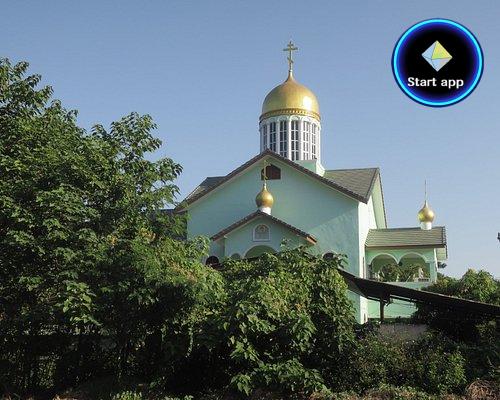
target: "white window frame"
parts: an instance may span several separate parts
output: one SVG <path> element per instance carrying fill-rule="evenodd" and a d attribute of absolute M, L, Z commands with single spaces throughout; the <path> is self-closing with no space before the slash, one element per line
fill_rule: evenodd
<path fill-rule="evenodd" d="M 291 123 L 291 158 L 294 162 L 295 161 L 299 160 L 300 156 L 299 147 L 300 134 L 299 129 L 300 120 L 292 120 Z"/>
<path fill-rule="evenodd" d="M 303 154 L 302 159 L 305 160 L 309 160 L 310 158 L 310 142 L 311 122 L 309 121 L 303 121 L 302 142 L 303 143 L 302 148 L 302 152 Z"/>
<path fill-rule="evenodd" d="M 277 140 L 276 134 L 277 136 L 276 127 L 276 122 L 271 122 L 269 125 L 269 147 L 271 151 L 276 152 L 276 138 Z"/>
<path fill-rule="evenodd" d="M 317 159 L 317 125 L 313 123 L 312 125 L 311 134 L 311 156 L 313 160 Z"/>
<path fill-rule="evenodd" d="M 279 123 L 279 154 L 283 157 L 287 158 L 288 146 L 288 122 L 285 120 L 280 120 Z"/>

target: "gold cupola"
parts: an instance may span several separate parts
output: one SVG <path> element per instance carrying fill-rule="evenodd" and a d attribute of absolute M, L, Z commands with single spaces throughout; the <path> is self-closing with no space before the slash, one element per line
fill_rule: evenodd
<path fill-rule="evenodd" d="M 293 76 L 293 72 L 290 68 L 286 81 L 271 90 L 264 100 L 260 120 L 277 115 L 285 115 L 289 114 L 310 116 L 320 120 L 319 104 L 315 95 L 311 90 L 297 82 Z"/>
<path fill-rule="evenodd" d="M 425 180 L 424 182 L 424 191 L 425 195 L 424 198 L 425 198 L 423 207 L 420 209 L 417 215 L 418 219 L 420 223 L 421 229 L 425 230 L 429 230 L 432 228 L 432 224 L 435 218 L 435 214 L 434 212 L 429 205 L 427 201 L 427 185 Z"/>
<path fill-rule="evenodd" d="M 284 51 L 288 53 L 288 75 L 285 81 L 271 90 L 264 99 L 262 110 L 259 121 L 260 151 L 270 150 L 285 158 L 299 163 L 305 161 L 313 171 L 322 171 L 321 160 L 321 126 L 319 104 L 315 94 L 308 88 L 296 81 L 293 74 L 293 54 L 298 48 L 290 41 Z"/>
<path fill-rule="evenodd" d="M 257 195 L 255 199 L 256 204 L 259 210 L 269 214 L 271 213 L 271 209 L 274 203 L 274 199 L 272 195 L 267 189 L 267 186 L 265 181 L 261 190 Z"/>
<path fill-rule="evenodd" d="M 433 222 L 435 218 L 435 214 L 433 210 L 429 206 L 427 201 L 425 201 L 423 207 L 419 210 L 418 214 L 418 218 L 420 222 Z"/>

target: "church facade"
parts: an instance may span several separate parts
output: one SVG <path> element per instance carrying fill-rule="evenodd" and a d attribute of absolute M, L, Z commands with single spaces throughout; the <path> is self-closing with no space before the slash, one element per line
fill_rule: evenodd
<path fill-rule="evenodd" d="M 418 214 L 419 226 L 400 228 L 388 228 L 380 172 L 378 168 L 343 169 L 328 170 L 321 164 L 321 120 L 318 100 L 312 91 L 297 82 L 293 75 L 292 51 L 297 49 L 289 42 L 289 69 L 287 79 L 275 88 L 265 97 L 259 122 L 260 153 L 224 176 L 208 177 L 188 195 L 180 208 L 188 212 L 187 238 L 203 235 L 211 238 L 210 254 L 205 261 L 207 265 L 216 264 L 227 258 L 249 258 L 258 256 L 265 252 L 278 252 L 285 242 L 288 247 L 305 246 L 310 253 L 327 258 L 336 253 L 345 254 L 347 259 L 346 270 L 359 277 L 379 280 L 418 289 L 436 282 L 438 265 L 447 259 L 446 236 L 445 227 L 433 227 L 434 213 L 426 201 Z M 358 322 L 379 317 L 379 303 L 350 292 Z M 394 302 L 386 307 L 385 318 L 409 317 L 415 310 L 411 303 Z"/>

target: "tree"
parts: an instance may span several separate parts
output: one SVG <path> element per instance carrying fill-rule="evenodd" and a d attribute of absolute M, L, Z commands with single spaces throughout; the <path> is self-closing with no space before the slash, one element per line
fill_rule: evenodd
<path fill-rule="evenodd" d="M 488 303 L 500 305 L 500 281 L 496 280 L 491 274 L 484 270 L 477 271 L 470 269 L 459 279 L 441 275 L 436 283 L 424 289 L 425 290 L 437 293 Z M 476 340 L 479 334 L 478 330 L 483 323 L 490 321 L 488 317 L 481 316 L 437 308 L 424 305 L 419 305 L 415 318 L 420 321 L 428 324 L 432 327 L 442 331 L 451 337 L 461 340 Z"/>
<path fill-rule="evenodd" d="M 183 217 L 161 211 L 166 205 L 173 204 L 178 190 L 173 182 L 181 171 L 181 166 L 166 157 L 151 162 L 147 155 L 159 149 L 161 142 L 150 134 L 156 127 L 151 118 L 133 113 L 111 125 L 110 131 L 96 125 L 90 134 L 77 126 L 75 111 L 67 111 L 58 100 L 50 101 L 53 90 L 49 87 L 39 89 L 40 75 L 26 76 L 28 64 L 23 62 L 13 65 L 7 60 L 0 60 L 0 300 L 0 382 L 20 390 L 35 390 L 77 383 L 100 374 L 123 376 L 137 368 L 143 374 L 149 373 L 156 359 L 142 355 L 147 349 L 161 359 L 189 351 L 192 328 L 197 320 L 202 318 L 216 300 L 221 280 L 216 272 L 204 268 L 199 261 L 206 248 L 205 241 L 179 242 L 174 239 L 182 233 Z M 168 347 L 174 337 L 177 347 Z"/>
<path fill-rule="evenodd" d="M 498 328 L 498 322 L 494 317 L 480 316 L 473 313 L 458 312 L 454 310 L 440 309 L 424 305 L 418 305 L 418 309 L 414 316 L 415 321 L 427 324 L 434 330 L 442 333 L 456 342 L 459 349 L 467 360 L 467 374 L 469 381 L 478 377 L 498 378 L 498 367 L 500 363 L 500 340 Z M 440 274 L 439 281 L 425 290 L 448 295 L 493 304 L 500 305 L 500 281 L 496 279 L 489 273 L 483 270 L 477 271 L 470 269 L 459 279 L 452 278 Z"/>

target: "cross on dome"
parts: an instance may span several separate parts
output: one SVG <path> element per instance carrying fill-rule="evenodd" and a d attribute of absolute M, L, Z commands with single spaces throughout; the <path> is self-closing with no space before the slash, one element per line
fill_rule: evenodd
<path fill-rule="evenodd" d="M 292 70 L 293 64 L 293 51 L 297 51 L 298 49 L 299 48 L 295 46 L 291 40 L 290 40 L 286 48 L 283 49 L 283 51 L 285 51 L 289 53 L 287 58 L 289 66 L 289 72 L 293 71 Z"/>

